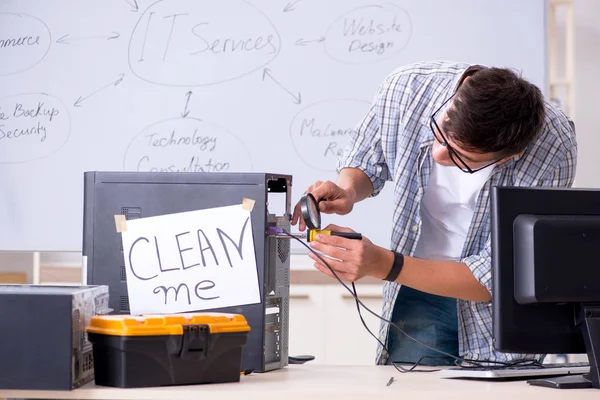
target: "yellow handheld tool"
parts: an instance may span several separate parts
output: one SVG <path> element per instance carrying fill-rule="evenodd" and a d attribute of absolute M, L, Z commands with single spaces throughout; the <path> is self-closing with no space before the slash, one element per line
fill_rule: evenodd
<path fill-rule="evenodd" d="M 343 237 L 351 239 L 361 240 L 363 236 L 359 233 L 347 232 L 341 232 L 328 230 L 310 229 L 307 235 L 307 241 L 310 242 L 316 239 L 316 234 L 322 234 L 326 235 Z"/>

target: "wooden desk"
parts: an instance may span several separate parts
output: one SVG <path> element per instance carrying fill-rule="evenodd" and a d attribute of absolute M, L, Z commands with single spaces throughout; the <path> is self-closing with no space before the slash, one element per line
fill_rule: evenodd
<path fill-rule="evenodd" d="M 96 386 L 91 384 L 73 391 L 0 391 L 0 397 L 10 398 L 77 399 L 165 399 L 176 400 L 181 399 L 208 400 L 212 399 L 227 400 L 253 399 L 260 400 L 315 400 L 319 399 L 338 400 L 365 399 L 369 400 L 392 399 L 405 399 L 426 400 L 430 399 L 451 400 L 479 399 L 484 400 L 497 400 L 538 399 L 547 400 L 570 399 L 600 399 L 600 390 L 592 389 L 561 390 L 529 386 L 525 381 L 499 382 L 489 382 L 443 379 L 436 376 L 432 373 L 415 373 L 401 374 L 392 367 L 386 366 L 339 366 L 293 365 L 286 368 L 262 374 L 253 374 L 241 377 L 240 383 L 134 389 L 122 389 Z M 391 385 L 386 386 L 392 375 L 395 379 Z"/>

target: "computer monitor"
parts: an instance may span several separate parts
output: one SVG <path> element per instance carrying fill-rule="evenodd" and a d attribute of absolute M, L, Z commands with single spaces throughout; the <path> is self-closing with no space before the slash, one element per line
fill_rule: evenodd
<path fill-rule="evenodd" d="M 493 187 L 491 193 L 491 233 L 493 297 L 492 306 L 494 347 L 499 351 L 510 353 L 551 354 L 568 354 L 587 353 L 591 372 L 585 375 L 561 377 L 549 384 L 548 379 L 531 381 L 529 383 L 557 387 L 600 387 L 597 361 L 600 354 L 600 237 L 600 190 L 564 188 Z"/>

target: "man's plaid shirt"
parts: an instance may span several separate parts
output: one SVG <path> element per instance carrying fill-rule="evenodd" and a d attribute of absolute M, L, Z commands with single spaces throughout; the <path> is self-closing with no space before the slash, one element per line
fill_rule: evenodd
<path fill-rule="evenodd" d="M 410 64 L 393 71 L 380 86 L 367 115 L 355 131 L 348 147 L 338 163 L 338 170 L 345 167 L 359 168 L 367 174 L 374 186 L 374 196 L 379 193 L 387 180 L 393 185 L 393 216 L 394 226 L 391 238 L 391 249 L 412 256 L 420 234 L 420 203 L 428 182 L 432 162 L 431 147 L 434 140 L 428 120 L 438 107 L 452 95 L 469 64 L 441 61 Z M 576 169 L 577 149 L 574 125 L 554 104 L 546 102 L 546 117 L 543 131 L 522 155 L 495 167 L 493 173 L 480 192 L 461 259 L 471 270 L 476 279 L 492 293 L 491 276 L 489 200 L 490 187 L 495 185 L 568 187 L 572 185 Z M 508 361 L 530 355 L 501 353 L 494 350 L 492 342 L 492 326 L 491 303 L 458 300 L 459 346 L 460 357 L 473 360 Z M 384 282 L 382 318 L 390 320 L 399 288 L 399 284 Z M 379 344 L 376 359 L 377 364 L 386 364 L 388 356 Z M 386 344 L 389 325 L 381 323 L 380 340 Z"/>

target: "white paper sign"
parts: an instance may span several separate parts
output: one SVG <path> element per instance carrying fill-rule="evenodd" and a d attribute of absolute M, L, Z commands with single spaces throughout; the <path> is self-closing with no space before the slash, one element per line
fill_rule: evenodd
<path fill-rule="evenodd" d="M 260 297 L 250 213 L 240 205 L 236 205 L 174 214 L 129 220 L 122 235 L 130 310 L 130 314 L 174 313 L 259 303 Z"/>

